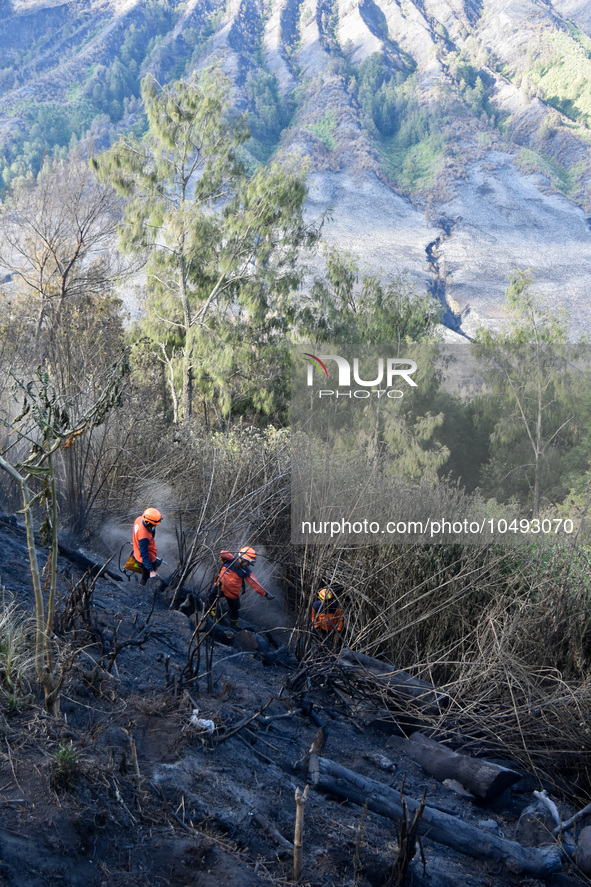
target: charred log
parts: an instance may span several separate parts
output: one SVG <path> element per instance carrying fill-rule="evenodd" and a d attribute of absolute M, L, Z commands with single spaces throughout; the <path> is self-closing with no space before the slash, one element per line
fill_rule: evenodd
<path fill-rule="evenodd" d="M 476 759 L 456 752 L 416 731 L 404 744 L 404 751 L 417 762 L 430 775 L 442 782 L 446 779 L 456 780 L 473 795 L 486 801 L 496 798 L 506 789 L 520 780 L 520 773 L 485 760 Z"/>
<path fill-rule="evenodd" d="M 437 713 L 442 707 L 446 707 L 448 700 L 446 694 L 438 691 L 428 682 L 413 676 L 407 672 L 368 656 L 345 648 L 339 657 L 339 664 L 351 673 L 361 677 L 373 679 L 378 682 L 383 689 L 394 695 L 409 699 L 426 711 Z"/>
<path fill-rule="evenodd" d="M 562 869 L 560 848 L 554 844 L 541 848 L 525 848 L 516 842 L 496 836 L 457 818 L 441 812 L 430 806 L 425 806 L 418 828 L 420 834 L 470 857 L 503 862 L 511 872 L 545 879 Z M 313 785 L 360 805 L 367 803 L 369 809 L 399 822 L 403 815 L 403 807 L 400 793 L 392 788 L 356 773 L 323 757 L 311 755 L 309 761 L 309 774 Z M 406 798 L 406 807 L 411 815 L 420 807 L 419 802 Z"/>

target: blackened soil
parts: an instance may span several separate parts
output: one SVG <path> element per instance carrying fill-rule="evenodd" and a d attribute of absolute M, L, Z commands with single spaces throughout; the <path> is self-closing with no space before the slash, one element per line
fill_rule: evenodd
<path fill-rule="evenodd" d="M 531 801 L 531 795 L 510 795 L 493 810 L 485 810 L 429 777 L 402 753 L 394 721 L 389 735 L 372 715 L 372 700 L 365 700 L 362 708 L 312 682 L 292 693 L 287 686 L 297 664 L 291 655 L 267 656 L 243 648 L 256 646 L 256 629 L 213 647 L 212 692 L 208 692 L 204 649 L 198 679 L 188 686 L 179 686 L 193 629 L 192 620 L 169 607 L 165 590 L 100 580 L 95 585 L 91 613 L 96 634 L 67 638 L 73 663 L 63 686 L 61 717 L 46 716 L 40 693 L 20 710 L 4 711 L 0 720 L 0 885 L 27 887 L 66 885 L 85 887 L 227 887 L 292 883 L 296 787 L 304 788 L 305 774 L 299 766 L 323 723 L 327 737 L 323 754 L 350 768 L 399 789 L 403 780 L 406 795 L 419 798 L 426 786 L 427 801 L 473 823 L 491 819 L 501 835 L 512 838 L 518 813 Z M 318 887 L 384 887 L 392 883 L 392 866 L 398 852 L 396 823 L 312 789 L 306 803 L 302 884 Z M 527 883 L 499 866 L 469 859 L 425 839 L 409 870 L 410 883 L 435 887 L 456 884 L 492 887 Z M 2 585 L 30 610 L 32 597 L 25 541 L 16 527 L 0 519 L 0 569 Z M 269 703 L 263 715 L 217 746 L 209 733 L 190 721 L 192 716 L 213 721 L 218 737 Z M 124 646 L 108 672 L 109 651 L 115 644 L 137 639 L 154 601 L 147 640 L 140 646 Z M 395 766 L 387 772 L 370 759 L 378 752 Z M 575 883 L 565 874 L 551 883 Z M 71 565 L 60 560 L 62 570 L 71 572 Z"/>

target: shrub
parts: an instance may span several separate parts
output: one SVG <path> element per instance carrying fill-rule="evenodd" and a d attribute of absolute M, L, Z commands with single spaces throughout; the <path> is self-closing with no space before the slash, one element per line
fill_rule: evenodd
<path fill-rule="evenodd" d="M 50 780 L 51 787 L 55 790 L 66 790 L 73 787 L 80 775 L 80 766 L 77 751 L 72 742 L 67 743 L 60 743 L 52 761 Z"/>

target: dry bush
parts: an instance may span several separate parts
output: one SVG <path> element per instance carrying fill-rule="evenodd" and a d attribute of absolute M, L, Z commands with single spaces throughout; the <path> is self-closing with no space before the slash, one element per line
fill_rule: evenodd
<path fill-rule="evenodd" d="M 2 588 L 0 599 L 0 698 L 9 710 L 15 710 L 29 704 L 33 698 L 32 688 L 35 681 L 35 668 L 34 647 L 35 625 L 34 618 L 25 613 L 10 594 Z"/>
<path fill-rule="evenodd" d="M 97 400 L 114 365 L 119 362 L 123 348 L 123 332 L 119 301 L 105 294 L 93 298 L 80 294 L 74 302 L 67 302 L 62 309 L 60 323 L 50 336 L 33 339 L 31 331 L 31 303 L 24 296 L 12 305 L 12 313 L 0 319 L 0 452 L 14 465 L 28 456 L 31 442 L 22 438 L 31 430 L 21 418 L 14 429 L 15 417 L 21 414 L 26 386 L 36 379 L 38 370 L 48 372 L 61 405 L 74 423 Z M 104 423 L 88 430 L 82 439 L 77 437 L 54 454 L 54 467 L 60 512 L 60 524 L 83 536 L 91 514 L 98 500 L 105 497 L 112 475 L 116 473 L 119 457 L 127 444 L 130 423 L 128 412 L 114 410 Z M 20 493 L 11 481 L 0 477 L 0 487 L 7 508 L 20 508 Z"/>
<path fill-rule="evenodd" d="M 231 519 L 232 512 L 240 510 L 247 525 L 265 522 L 263 503 L 267 500 L 271 506 L 275 490 L 284 482 L 289 472 L 289 439 L 287 433 L 269 426 L 265 431 L 252 427 L 239 427 L 226 434 L 205 434 L 182 432 L 184 437 L 176 442 L 175 450 L 166 454 L 166 469 L 158 474 L 172 489 L 183 513 L 193 525 L 214 523 L 222 525 Z"/>
<path fill-rule="evenodd" d="M 213 573 L 219 565 L 219 550 L 243 544 L 267 545 L 271 556 L 282 550 L 289 533 L 289 438 L 286 432 L 269 427 L 265 431 L 251 427 L 239 427 L 225 435 L 187 427 L 172 428 L 160 437 L 149 428 L 150 435 L 142 431 L 142 443 L 147 444 L 141 455 L 134 455 L 128 471 L 120 466 L 127 488 L 126 511 L 126 517 L 130 502 L 167 501 L 167 515 L 176 522 L 180 564 L 171 579 L 170 591 L 188 585 L 197 571 Z M 131 442 L 135 448 L 139 441 L 136 434 Z M 118 498 L 115 490 L 113 500 Z"/>
<path fill-rule="evenodd" d="M 24 333 L 25 325 L 20 313 L 13 310 L 13 307 L 0 290 L 0 453 L 15 462 L 25 455 L 27 446 L 11 433 L 10 423 L 20 410 L 20 404 L 14 398 L 12 373 L 18 374 L 22 367 L 22 355 L 26 350 Z M 22 500 L 19 490 L 7 476 L 2 473 L 0 477 L 0 499 L 3 510 L 15 510 L 21 506 Z"/>
<path fill-rule="evenodd" d="M 386 546 L 379 548 L 337 549 L 329 544 L 301 549 L 294 572 L 300 579 L 300 639 L 309 637 L 309 609 L 319 587 L 331 582 L 346 612 L 345 644 L 361 652 L 383 658 L 433 683 L 447 694 L 450 703 L 440 712 L 428 715 L 437 733 L 472 752 L 508 756 L 560 787 L 587 798 L 591 793 L 591 622 L 591 605 L 588 581 L 588 549 L 570 544 L 523 544 L 510 549 L 497 546 Z M 392 709 L 392 699 L 382 701 Z"/>

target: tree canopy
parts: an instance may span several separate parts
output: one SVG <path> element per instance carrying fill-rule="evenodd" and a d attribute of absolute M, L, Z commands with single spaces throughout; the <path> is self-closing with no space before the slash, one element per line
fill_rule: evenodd
<path fill-rule="evenodd" d="M 230 111 L 229 85 L 217 69 L 207 69 L 195 80 L 161 87 L 150 75 L 141 82 L 149 129 L 141 140 L 127 135 L 94 162 L 102 178 L 112 183 L 125 200 L 119 238 L 124 251 L 146 251 L 147 293 L 143 331 L 149 338 L 151 353 L 165 366 L 175 421 L 191 419 L 196 392 L 223 415 L 228 415 L 242 398 L 254 400 L 258 409 L 269 410 L 273 407 L 273 383 L 267 372 L 268 349 L 284 334 L 289 315 L 289 296 L 299 284 L 301 273 L 298 261 L 301 250 L 316 243 L 318 228 L 304 221 L 303 208 L 307 192 L 305 167 L 297 163 L 260 167 L 250 175 L 240 157 L 240 149 L 249 135 L 243 118 Z M 231 384 L 240 377 L 239 393 Z"/>
<path fill-rule="evenodd" d="M 520 270 L 512 275 L 506 295 L 506 305 L 510 323 L 504 331 L 479 330 L 473 346 L 477 358 L 486 373 L 487 394 L 479 403 L 492 422 L 490 458 L 483 475 L 483 485 L 486 491 L 504 501 L 514 498 L 535 517 L 547 506 L 563 500 L 572 482 L 573 469 L 581 469 L 587 457 L 580 445 L 585 422 L 579 407 L 583 390 L 588 386 L 585 373 L 581 373 L 582 347 L 569 344 L 566 316 L 561 312 L 551 311 L 534 292 L 532 274 Z"/>

